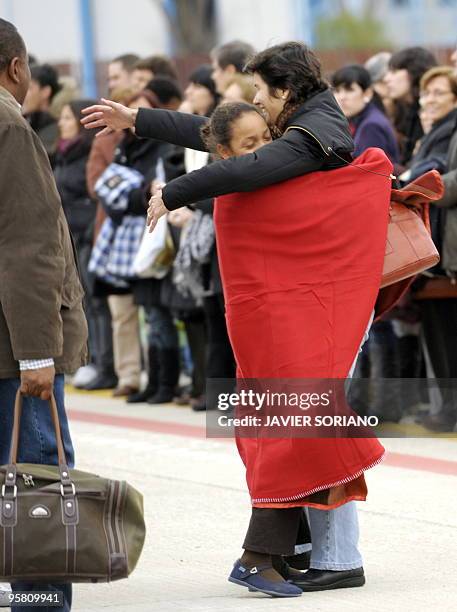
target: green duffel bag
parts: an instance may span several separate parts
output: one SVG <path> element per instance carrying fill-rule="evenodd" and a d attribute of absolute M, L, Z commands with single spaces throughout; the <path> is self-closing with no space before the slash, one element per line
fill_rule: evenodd
<path fill-rule="evenodd" d="M 17 458 L 22 402 L 22 397 L 19 391 L 16 399 L 10 463 L 0 468 L 0 582 L 28 581 L 33 582 L 104 582 L 126 578 L 135 568 L 143 547 L 145 536 L 142 495 L 126 482 L 109 479 L 67 467 L 55 400 L 52 397 L 50 404 L 57 442 L 59 465 L 17 464 Z"/>

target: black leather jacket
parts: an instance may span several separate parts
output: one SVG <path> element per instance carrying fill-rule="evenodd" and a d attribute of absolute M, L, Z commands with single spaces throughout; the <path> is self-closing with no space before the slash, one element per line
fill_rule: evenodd
<path fill-rule="evenodd" d="M 251 191 L 313 171 L 335 169 L 346 164 L 334 152 L 349 162 L 354 146 L 348 122 L 329 89 L 311 96 L 287 122 L 283 136 L 264 146 L 254 153 L 219 161 L 169 182 L 163 190 L 163 199 L 167 209 L 172 210 L 201 200 L 239 191 Z M 199 150 L 207 150 L 200 136 L 200 129 L 208 119 L 194 115 L 158 109 L 139 109 L 136 121 L 137 136 L 153 138 Z"/>

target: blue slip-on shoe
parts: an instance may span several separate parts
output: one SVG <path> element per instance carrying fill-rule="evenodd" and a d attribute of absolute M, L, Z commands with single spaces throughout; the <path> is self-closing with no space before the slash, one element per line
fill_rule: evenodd
<path fill-rule="evenodd" d="M 252 568 L 247 568 L 242 565 L 240 560 L 237 560 L 229 577 L 228 581 L 248 588 L 252 592 L 261 592 L 269 595 L 273 597 L 297 597 L 302 595 L 302 591 L 299 587 L 287 582 L 274 582 L 266 579 L 259 574 L 264 570 L 272 568 L 271 564 L 263 566 L 256 566 Z"/>

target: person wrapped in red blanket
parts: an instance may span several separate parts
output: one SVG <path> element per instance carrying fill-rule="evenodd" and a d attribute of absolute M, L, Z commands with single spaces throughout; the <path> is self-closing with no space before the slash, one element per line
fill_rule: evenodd
<path fill-rule="evenodd" d="M 378 296 L 384 258 L 391 189 L 391 163 L 380 149 L 369 149 L 352 164 L 337 170 L 313 173 L 246 194 L 238 193 L 219 197 L 216 202 L 215 219 L 218 249 L 226 302 L 226 314 L 229 334 L 237 362 L 239 378 L 252 379 L 329 379 L 346 378 L 356 357 Z M 366 499 L 366 486 L 360 475 L 381 460 L 385 450 L 376 438 L 289 438 L 282 440 L 265 437 L 251 438 L 237 438 L 237 444 L 247 471 L 247 481 L 253 505 L 258 507 L 300 505 L 335 507 L 353 499 Z M 327 490 L 327 496 L 312 495 Z"/>

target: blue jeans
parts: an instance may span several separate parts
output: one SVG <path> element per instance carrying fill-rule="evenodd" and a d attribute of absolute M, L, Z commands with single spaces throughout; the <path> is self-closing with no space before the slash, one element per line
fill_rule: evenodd
<path fill-rule="evenodd" d="M 148 345 L 156 348 L 160 350 L 173 349 L 179 350 L 179 343 L 177 330 L 170 310 L 161 306 L 150 306 L 145 309 L 145 315 L 148 326 Z"/>
<path fill-rule="evenodd" d="M 20 433 L 18 456 L 18 463 L 33 463 L 53 465 L 58 465 L 57 448 L 50 410 L 48 403 L 34 397 L 24 397 Z M 20 378 L 0 379 L 0 465 L 6 465 L 9 461 L 10 448 L 12 433 L 15 397 L 20 384 Z M 58 375 L 55 380 L 54 391 L 59 417 L 62 435 L 68 466 L 74 467 L 74 453 L 64 406 L 64 375 Z M 71 584 L 64 583 L 60 584 L 26 583 L 15 582 L 12 587 L 14 591 L 63 591 L 64 603 L 63 607 L 49 607 L 39 608 L 43 612 L 53 612 L 57 610 L 69 612 L 71 608 L 72 594 Z M 20 607 L 12 606 L 12 612 L 34 612 L 37 607 Z"/>
<path fill-rule="evenodd" d="M 308 513 L 311 533 L 312 549 L 310 567 L 315 569 L 326 570 L 345 570 L 361 568 L 363 564 L 362 558 L 358 549 L 359 529 L 356 503 L 352 501 L 332 510 L 322 510 L 308 507 Z"/>
<path fill-rule="evenodd" d="M 311 533 L 312 549 L 310 567 L 315 569 L 340 571 L 361 568 L 363 563 L 358 547 L 359 531 L 357 509 L 356 503 L 352 501 L 332 510 L 321 510 L 313 508 L 308 508 L 308 513 Z M 356 366 L 358 357 L 364 344 L 368 339 L 369 333 L 374 316 L 374 310 L 369 321 L 357 355 L 348 374 L 348 378 L 352 377 Z"/>

